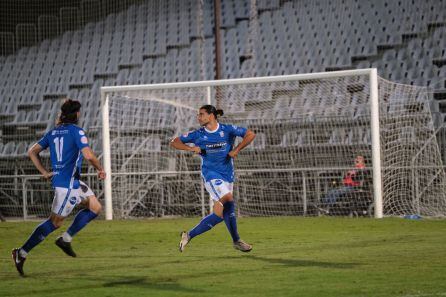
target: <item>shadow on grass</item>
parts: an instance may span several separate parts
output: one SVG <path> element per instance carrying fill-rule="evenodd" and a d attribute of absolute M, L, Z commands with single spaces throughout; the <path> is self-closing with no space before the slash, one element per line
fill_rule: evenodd
<path fill-rule="evenodd" d="M 156 279 L 150 279 L 142 277 L 121 277 L 114 280 L 103 283 L 102 286 L 106 288 L 121 287 L 135 287 L 147 289 L 151 290 L 164 291 L 180 291 L 184 293 L 199 293 L 204 291 L 184 287 L 176 282 L 176 280 L 169 278 L 164 279 L 160 278 Z"/>
<path fill-rule="evenodd" d="M 54 294 L 67 294 L 77 292 L 80 296 L 82 291 L 88 290 L 106 288 L 104 289 L 122 288 L 126 288 L 132 289 L 136 288 L 145 289 L 154 294 L 158 291 L 167 291 L 198 294 L 205 292 L 202 290 L 194 289 L 185 287 L 177 283 L 177 280 L 172 278 L 157 278 L 151 279 L 146 277 L 128 276 L 115 276 L 117 277 L 103 278 L 93 278 L 97 281 L 95 284 L 87 285 L 66 286 L 62 288 L 34 289 L 23 293 L 16 292 L 13 296 L 28 296 Z"/>
<path fill-rule="evenodd" d="M 290 259 L 271 258 L 261 257 L 253 255 L 248 255 L 245 257 L 253 260 L 267 262 L 273 264 L 280 264 L 285 266 L 296 267 L 313 267 L 326 268 L 347 269 L 351 269 L 361 264 L 356 263 L 347 263 L 325 262 L 308 260 Z"/>
<path fill-rule="evenodd" d="M 16 280 L 22 278 L 56 278 L 59 276 L 76 274 L 81 268 L 74 268 L 67 266 L 59 266 L 56 262 L 52 262 L 54 269 L 50 271 L 28 273 L 27 267 L 25 265 L 25 277 L 19 277 L 10 258 L 4 261 L 0 261 L 0 264 L 8 265 L 11 267 L 10 272 L 6 273 L 0 272 L 0 278 L 3 280 Z M 158 266 L 192 263 L 196 262 L 201 257 L 191 257 L 184 259 L 179 259 L 168 261 L 164 261 L 152 263 L 150 262 L 135 264 L 131 263 L 130 266 L 133 269 L 149 269 Z M 124 265 L 120 262 L 113 264 L 104 261 L 97 263 L 94 266 L 87 268 L 90 273 L 98 272 L 106 270 L 108 271 L 121 270 Z M 110 260 L 110 257 L 84 257 L 82 258 L 76 258 L 83 260 Z M 51 258 L 48 257 L 40 257 L 40 261 Z M 69 257 L 67 261 L 76 261 L 70 258 Z M 128 255 L 124 258 L 128 259 Z"/>

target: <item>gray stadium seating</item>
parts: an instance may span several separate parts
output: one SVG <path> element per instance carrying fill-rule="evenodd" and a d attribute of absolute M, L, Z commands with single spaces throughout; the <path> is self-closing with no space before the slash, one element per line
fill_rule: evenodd
<path fill-rule="evenodd" d="M 80 29 L 67 31 L 52 39 L 47 39 L 36 45 L 22 48 L 15 54 L 0 58 L 0 115 L 4 116 L 1 125 L 44 124 L 46 130 L 53 125 L 60 97 L 67 96 L 79 99 L 87 108 L 83 112 L 84 127 L 97 129 L 100 125 L 99 88 L 104 85 L 142 84 L 213 79 L 214 40 L 212 36 L 213 26 L 213 9 L 211 1 L 205 1 L 203 15 L 199 15 L 195 1 L 168 0 L 155 8 L 149 0 L 108 15 L 105 19 L 88 23 Z M 273 75 L 324 71 L 333 69 L 377 67 L 382 77 L 399 82 L 445 89 L 446 67 L 444 61 L 446 57 L 446 2 L 437 0 L 415 1 L 369 0 L 363 1 L 345 0 L 341 6 L 337 1 L 257 1 L 258 17 L 257 37 L 250 37 L 250 1 L 228 0 L 222 2 L 222 74 L 224 78 Z M 353 132 L 332 131 L 331 143 L 354 142 Z M 305 144 L 305 135 L 284 136 L 282 144 Z M 2 155 L 21 154 L 23 150 L 11 149 L 12 143 L 2 140 Z M 437 105 L 432 104 L 436 124 L 441 124 L 444 117 Z M 276 112 L 269 114 L 279 119 L 284 116 L 281 106 L 275 106 Z M 271 94 L 255 94 L 259 100 L 271 100 Z M 360 104 L 355 111 L 356 117 L 364 114 L 365 110 Z M 227 105 L 230 110 L 243 112 L 244 107 Z M 199 18 L 204 18 L 203 32 L 200 31 Z M 340 104 L 335 100 L 321 104 Z M 228 98 L 235 95 L 229 92 Z"/>

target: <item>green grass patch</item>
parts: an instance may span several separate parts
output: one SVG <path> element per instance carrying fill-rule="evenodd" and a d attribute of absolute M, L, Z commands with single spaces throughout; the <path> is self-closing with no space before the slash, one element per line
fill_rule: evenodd
<path fill-rule="evenodd" d="M 193 227 L 200 219 L 182 219 L 119 221 L 94 221 L 74 238 L 73 246 L 79 257 L 73 258 L 65 256 L 54 244 L 55 239 L 68 225 L 50 235 L 45 241 L 31 252 L 25 264 L 26 278 L 19 277 L 10 257 L 11 248 L 21 246 L 38 223 L 31 222 L 0 223 L 0 296 L 192 296 L 418 296 L 446 296 L 446 220 L 429 220 L 413 221 L 396 218 L 378 220 L 372 219 L 279 217 L 281 218 L 239 218 L 239 230 L 244 240 L 253 244 L 253 252 L 245 254 L 233 249 L 229 234 L 223 223 L 192 241 L 183 253 L 178 252 L 179 232 Z"/>

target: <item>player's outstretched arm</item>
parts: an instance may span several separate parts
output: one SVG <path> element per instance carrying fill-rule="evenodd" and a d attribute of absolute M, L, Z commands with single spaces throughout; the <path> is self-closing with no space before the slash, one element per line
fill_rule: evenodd
<path fill-rule="evenodd" d="M 40 159 L 39 153 L 44 149 L 37 143 L 35 143 L 28 151 L 28 155 L 31 160 L 38 171 L 42 174 L 44 178 L 49 179 L 53 176 L 54 172 L 49 172 L 43 165 Z"/>
<path fill-rule="evenodd" d="M 106 175 L 106 174 L 99 161 L 90 147 L 84 147 L 81 151 L 84 157 L 97 171 L 99 179 L 105 179 Z"/>
<path fill-rule="evenodd" d="M 194 152 L 194 153 L 199 154 L 201 153 L 201 151 L 200 147 L 196 146 L 191 147 L 185 144 L 181 141 L 179 137 L 175 137 L 170 143 L 170 146 L 178 150 L 182 150 Z"/>
<path fill-rule="evenodd" d="M 247 146 L 254 140 L 256 136 L 254 132 L 252 130 L 248 129 L 242 141 L 230 152 L 229 151 L 229 156 L 233 158 L 235 158 L 241 150 Z"/>

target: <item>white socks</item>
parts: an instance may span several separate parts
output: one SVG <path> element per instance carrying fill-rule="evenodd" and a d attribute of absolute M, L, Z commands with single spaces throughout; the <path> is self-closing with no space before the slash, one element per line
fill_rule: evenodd
<path fill-rule="evenodd" d="M 24 258 L 26 258 L 28 254 L 27 252 L 22 249 L 19 250 L 19 255 Z"/>
<path fill-rule="evenodd" d="M 64 232 L 62 236 L 63 240 L 63 241 L 67 242 L 71 242 L 72 240 L 71 234 L 70 236 L 67 232 Z"/>

